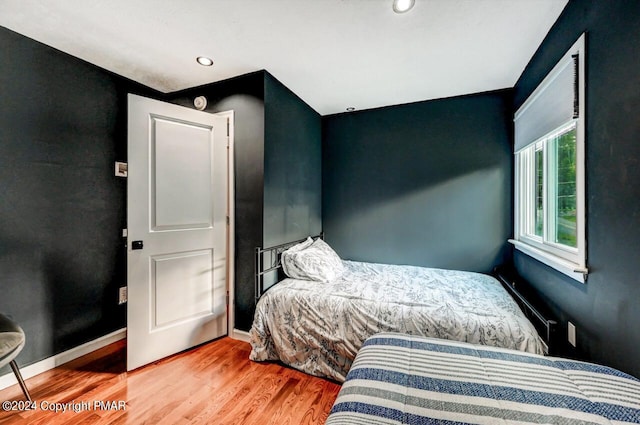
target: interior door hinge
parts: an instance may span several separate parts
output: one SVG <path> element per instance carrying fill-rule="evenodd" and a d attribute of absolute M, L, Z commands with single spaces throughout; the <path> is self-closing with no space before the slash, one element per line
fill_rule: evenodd
<path fill-rule="evenodd" d="M 230 295 L 229 296 L 229 291 L 227 291 L 226 294 L 226 304 L 228 307 L 229 303 Z"/>
<path fill-rule="evenodd" d="M 230 223 L 230 217 L 228 216 L 226 216 L 226 224 L 229 225 Z"/>

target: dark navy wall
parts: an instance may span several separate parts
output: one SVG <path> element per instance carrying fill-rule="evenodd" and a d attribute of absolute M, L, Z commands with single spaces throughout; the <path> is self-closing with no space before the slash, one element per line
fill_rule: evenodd
<path fill-rule="evenodd" d="M 511 184 L 511 92 L 501 91 L 328 116 L 323 118 L 323 224 L 327 240 L 343 258 L 375 262 L 407 264 L 488 272 L 495 265 L 504 261 L 509 250 L 506 245 L 512 229 Z"/>
<path fill-rule="evenodd" d="M 262 246 L 263 241 L 264 165 L 265 116 L 264 105 L 264 71 L 250 74 L 168 95 L 165 100 L 193 108 L 193 98 L 204 94 L 208 100 L 207 112 L 234 111 L 234 124 L 235 215 L 235 328 L 249 330 L 253 319 L 254 305 L 254 255 L 256 246 Z"/>
<path fill-rule="evenodd" d="M 27 338 L 25 348 L 17 359 L 20 365 L 29 364 L 79 345 L 125 326 L 125 307 L 117 305 L 119 286 L 126 285 L 126 252 L 120 229 L 126 228 L 126 180 L 114 176 L 114 160 L 126 160 L 126 95 L 128 91 L 144 94 L 151 91 L 80 60 L 0 27 L 0 312 L 10 315 L 24 328 Z"/>
<path fill-rule="evenodd" d="M 317 234 L 322 230 L 321 209 L 322 176 L 321 163 L 321 116 L 267 72 L 265 78 L 265 124 L 264 189 L 264 246 L 271 246 L 303 238 L 311 234 Z"/>
<path fill-rule="evenodd" d="M 590 272 L 586 286 L 573 281 L 521 253 L 514 253 L 515 265 L 519 273 L 532 284 L 562 320 L 562 333 L 566 341 L 566 321 L 570 319 L 577 327 L 577 350 L 569 354 L 622 369 L 640 378 L 640 309 L 637 304 L 640 300 L 640 36 L 640 2 L 632 0 L 601 1 L 587 0 L 571 0 L 516 84 L 514 110 L 518 108 L 582 32 L 587 32 L 586 125 L 588 267 Z"/>

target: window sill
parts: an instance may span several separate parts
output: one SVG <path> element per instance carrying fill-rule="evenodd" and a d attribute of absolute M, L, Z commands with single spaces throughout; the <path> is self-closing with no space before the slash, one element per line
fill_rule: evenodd
<path fill-rule="evenodd" d="M 581 283 L 585 283 L 588 273 L 588 269 L 579 265 L 546 252 L 520 241 L 509 238 L 508 242 L 512 243 L 516 249 L 530 256 Z"/>

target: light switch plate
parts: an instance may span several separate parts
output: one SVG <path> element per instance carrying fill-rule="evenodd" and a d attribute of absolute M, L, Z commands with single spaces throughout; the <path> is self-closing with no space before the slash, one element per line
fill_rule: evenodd
<path fill-rule="evenodd" d="M 115 176 L 122 177 L 127 177 L 128 173 L 128 164 L 125 162 L 115 162 Z"/>

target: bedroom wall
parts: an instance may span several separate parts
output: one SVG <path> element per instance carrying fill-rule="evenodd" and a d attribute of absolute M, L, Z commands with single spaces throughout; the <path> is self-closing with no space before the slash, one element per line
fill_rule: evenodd
<path fill-rule="evenodd" d="M 193 98 L 204 94 L 208 100 L 207 112 L 234 111 L 234 143 L 235 155 L 234 160 L 235 182 L 235 328 L 249 331 L 253 319 L 254 305 L 254 267 L 255 247 L 263 244 L 264 167 L 265 119 L 264 93 L 265 89 L 264 70 L 227 80 L 167 95 L 165 100 L 193 108 Z"/>
<path fill-rule="evenodd" d="M 162 94 L 0 27 L 0 83 L 3 93 L 0 105 L 0 181 L 2 185 L 2 202 L 0 206 L 0 271 L 4 277 L 1 284 L 0 311 L 11 316 L 23 326 L 28 337 L 26 346 L 18 360 L 21 365 L 33 363 L 126 326 L 126 307 L 117 305 L 118 288 L 126 283 L 126 252 L 120 229 L 126 228 L 126 180 L 113 177 L 113 162 L 119 160 L 126 161 L 126 94 L 130 92 L 191 107 L 194 96 L 207 95 L 211 112 L 234 110 L 235 117 L 236 327 L 247 331 L 252 323 L 254 302 L 254 248 L 263 244 L 264 170 L 264 146 L 266 133 L 274 143 L 273 156 L 294 153 L 289 159 L 301 163 L 294 180 L 286 177 L 279 167 L 285 164 L 276 159 L 268 187 L 275 203 L 284 198 L 286 219 L 279 230 L 265 233 L 275 237 L 284 232 L 285 236 L 320 232 L 320 117 L 273 77 L 268 76 L 269 88 L 265 93 L 265 72 L 261 71 L 221 82 L 170 94 Z M 269 115 L 270 127 L 265 130 L 265 94 L 273 107 Z M 305 167 L 316 170 L 298 180 Z M 307 161 L 303 155 L 309 149 L 315 159 Z M 286 190 L 279 187 L 284 175 Z"/>
<path fill-rule="evenodd" d="M 587 251 L 590 273 L 586 284 L 579 284 L 519 252 L 514 253 L 515 268 L 533 286 L 561 318 L 563 339 L 566 340 L 566 323 L 569 319 L 577 328 L 577 349 L 566 353 L 588 360 L 609 365 L 640 377 L 640 310 L 637 305 L 640 296 L 640 148 L 640 42 L 640 1 L 613 1 L 571 0 L 516 84 L 514 110 L 518 108 L 582 32 L 587 31 L 586 49 L 587 67 L 586 73 L 587 105 L 586 123 L 587 199 Z"/>
<path fill-rule="evenodd" d="M 149 95 L 152 91 L 73 57 L 0 27 L 0 247 L 0 312 L 11 316 L 24 328 L 27 338 L 26 345 L 17 360 L 20 365 L 36 362 L 126 326 L 124 306 L 117 306 L 118 287 L 126 284 L 126 252 L 120 229 L 126 227 L 126 180 L 114 177 L 114 160 L 126 160 L 126 91 Z"/>
<path fill-rule="evenodd" d="M 321 207 L 322 178 L 321 161 L 321 116 L 269 73 L 265 73 L 265 141 L 264 174 L 264 246 L 271 246 L 317 234 L 322 230 Z"/>
<path fill-rule="evenodd" d="M 510 91 L 500 91 L 415 103 L 323 117 L 323 224 L 327 240 L 342 258 L 374 262 L 406 264 L 487 272 L 507 258 L 508 249 L 506 241 L 512 229 L 511 166 L 511 132 L 510 111 L 512 99 Z"/>

